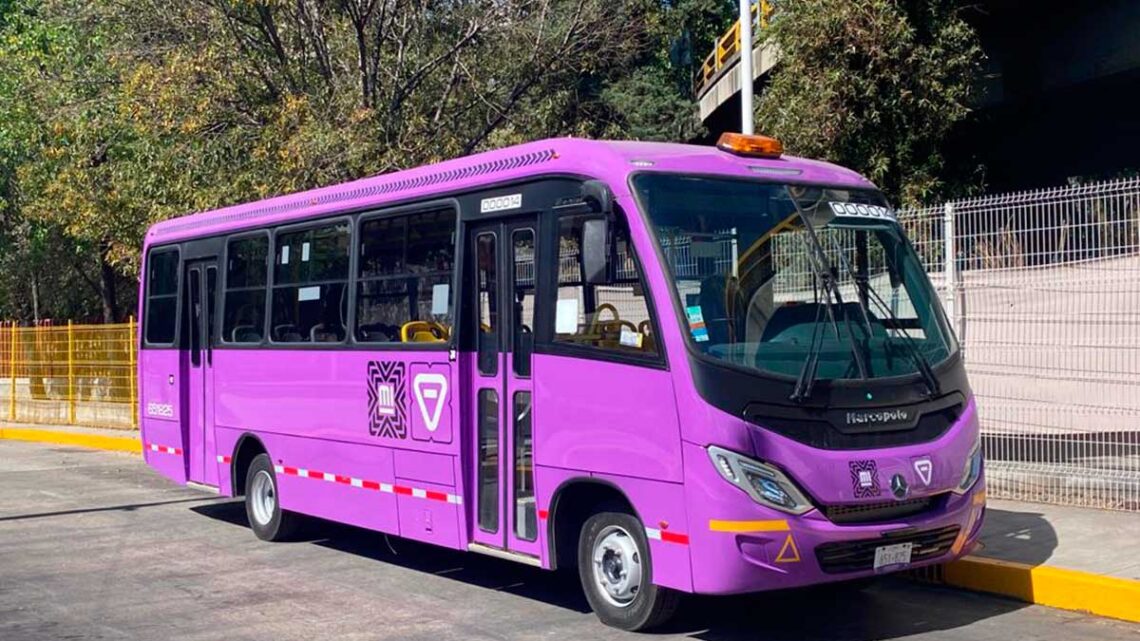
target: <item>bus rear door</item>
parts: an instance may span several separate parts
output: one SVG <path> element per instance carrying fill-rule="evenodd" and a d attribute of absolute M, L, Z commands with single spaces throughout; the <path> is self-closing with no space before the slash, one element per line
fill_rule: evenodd
<path fill-rule="evenodd" d="M 468 501 L 473 543 L 537 558 L 539 554 L 537 514 L 535 499 L 532 440 L 534 421 L 532 402 L 531 357 L 534 347 L 537 229 L 537 218 L 532 215 L 469 226 L 467 235 L 472 277 L 464 295 L 476 297 L 470 302 L 478 321 L 475 357 L 468 362 L 471 404 L 474 438 L 469 441 L 474 449 L 474 469 L 469 472 L 468 487 L 475 488 Z"/>

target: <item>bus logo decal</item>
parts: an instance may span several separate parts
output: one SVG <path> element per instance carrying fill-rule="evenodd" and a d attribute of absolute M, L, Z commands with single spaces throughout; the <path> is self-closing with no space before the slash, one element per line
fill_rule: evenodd
<path fill-rule="evenodd" d="M 369 431 L 372 436 L 401 439 L 406 438 L 405 378 L 405 363 L 396 361 L 369 361 L 368 366 L 368 393 Z"/>
<path fill-rule="evenodd" d="M 923 458 L 914 461 L 913 466 L 915 471 L 925 486 L 929 486 L 932 480 L 932 471 L 933 467 L 931 459 L 927 458 Z"/>
<path fill-rule="evenodd" d="M 448 389 L 448 378 L 439 373 L 429 372 L 417 374 L 413 381 L 413 389 L 426 429 L 430 432 L 435 432 L 438 427 Z"/>
<path fill-rule="evenodd" d="M 881 492 L 878 480 L 877 465 L 874 460 L 849 461 L 850 472 L 852 483 L 854 498 L 866 498 L 879 496 Z"/>

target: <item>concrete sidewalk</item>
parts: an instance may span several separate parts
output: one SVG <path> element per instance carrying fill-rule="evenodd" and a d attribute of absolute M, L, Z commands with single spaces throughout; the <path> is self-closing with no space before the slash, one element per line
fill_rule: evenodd
<path fill-rule="evenodd" d="M 1140 513 L 1119 512 L 992 499 L 987 502 L 987 511 L 982 534 L 983 548 L 975 552 L 976 556 L 1036 566 L 1046 565 L 1136 581 L 1140 581 Z"/>
<path fill-rule="evenodd" d="M 1140 622 L 1140 513 L 1121 512 L 990 499 L 987 506 L 980 547 L 964 560 L 942 566 L 932 572 L 916 572 L 920 578 L 968 589 L 1002 595 L 1032 603 Z"/>
<path fill-rule="evenodd" d="M 951 564 L 915 571 L 912 576 L 922 580 L 1005 596 L 1021 601 L 1140 622 L 1140 513 L 1122 512 L 988 499 L 980 547 L 967 558 Z M 60 426 L 18 425 L 0 422 L 0 439 L 34 441 L 141 453 L 141 444 L 136 431 Z"/>

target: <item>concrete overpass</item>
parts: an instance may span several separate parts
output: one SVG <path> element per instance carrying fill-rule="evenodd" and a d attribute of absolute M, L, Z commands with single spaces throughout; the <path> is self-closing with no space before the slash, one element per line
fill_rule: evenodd
<path fill-rule="evenodd" d="M 963 9 L 965 18 L 976 28 L 986 57 L 979 75 L 973 115 L 954 133 L 945 150 L 949 164 L 964 167 L 985 166 L 985 185 L 992 190 L 1023 189 L 1060 184 L 1073 177 L 1102 178 L 1140 171 L 1140 118 L 1135 117 L 1135 96 L 1140 95 L 1140 7 L 1138 0 L 1090 0 L 1076 4 L 1069 0 L 982 0 Z M 705 59 L 694 84 L 699 113 L 712 141 L 724 131 L 739 131 L 740 55 L 739 24 L 732 24 Z M 772 0 L 763 0 L 753 7 L 753 85 L 756 95 L 761 95 L 779 56 L 776 44 L 767 36 Z M 1065 153 L 1059 153 L 1059 134 L 1063 134 Z"/>
<path fill-rule="evenodd" d="M 695 83 L 695 93 L 698 99 L 700 120 L 712 128 L 719 124 L 719 120 L 726 120 L 723 111 L 739 116 L 739 97 L 742 81 L 739 62 L 741 58 L 740 22 L 736 21 L 718 40 L 713 51 L 705 58 Z M 768 0 L 762 0 L 752 6 L 753 38 L 752 64 L 753 74 L 752 82 L 765 78 L 774 67 L 778 57 L 777 45 L 767 36 L 772 7 Z M 728 129 L 736 130 L 735 126 Z"/>

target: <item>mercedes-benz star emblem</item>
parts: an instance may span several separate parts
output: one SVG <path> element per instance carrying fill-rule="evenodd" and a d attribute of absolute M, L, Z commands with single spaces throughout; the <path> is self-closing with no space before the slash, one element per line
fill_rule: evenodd
<path fill-rule="evenodd" d="M 906 479 L 900 474 L 896 473 L 891 478 L 890 483 L 890 487 L 893 494 L 897 499 L 904 499 L 908 495 L 909 489 Z"/>

